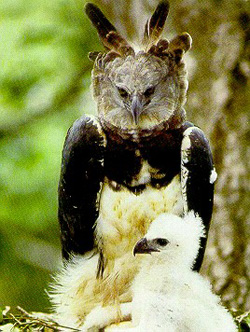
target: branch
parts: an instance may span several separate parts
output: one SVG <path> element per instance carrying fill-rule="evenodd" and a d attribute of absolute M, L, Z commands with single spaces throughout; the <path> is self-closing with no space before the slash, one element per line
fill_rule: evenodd
<path fill-rule="evenodd" d="M 6 307 L 6 308 L 2 313 L 3 318 L 2 319 L 2 323 L 0 320 L 0 326 L 4 327 L 3 323 L 4 324 L 13 324 L 13 328 L 19 328 L 22 330 L 29 330 L 33 331 L 36 328 L 40 330 L 40 328 L 47 328 L 53 331 L 61 331 L 61 329 L 71 331 L 81 331 L 75 328 L 64 326 L 59 324 L 53 319 L 51 314 L 42 313 L 43 318 L 39 317 L 40 313 L 29 313 L 18 305 L 15 309 L 20 314 L 13 314 L 10 307 Z M 1 327 L 0 330 L 1 332 Z"/>

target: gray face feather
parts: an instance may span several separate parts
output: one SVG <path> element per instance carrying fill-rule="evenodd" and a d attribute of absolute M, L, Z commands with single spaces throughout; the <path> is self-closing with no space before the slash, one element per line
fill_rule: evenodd
<path fill-rule="evenodd" d="M 146 53 L 140 53 L 134 56 L 129 56 L 125 58 L 117 58 L 113 61 L 107 63 L 102 70 L 95 68 L 93 72 L 94 94 L 97 100 L 98 110 L 100 120 L 119 129 L 117 130 L 128 131 L 153 130 L 163 123 L 171 122 L 173 117 L 179 126 L 183 120 L 184 112 L 182 107 L 185 101 L 185 97 L 187 85 L 184 66 L 181 66 L 182 75 L 176 70 L 174 65 L 168 57 L 161 59 L 153 55 Z"/>
<path fill-rule="evenodd" d="M 103 44 L 109 52 L 105 53 L 92 52 L 90 58 L 95 60 L 92 76 L 94 96 L 97 100 L 99 119 L 103 126 L 110 130 L 114 130 L 121 135 L 125 134 L 137 136 L 143 136 L 144 132 L 151 133 L 164 129 L 179 127 L 184 120 L 185 112 L 183 108 L 187 87 L 186 71 L 182 58 L 183 54 L 191 47 L 191 37 L 186 33 L 178 36 L 169 42 L 164 39 L 159 39 L 163 29 L 169 10 L 169 1 L 163 0 L 158 5 L 151 18 L 147 21 L 143 41 L 145 50 L 136 53 L 126 40 L 118 33 L 115 27 L 111 24 L 98 7 L 93 4 L 86 4 L 86 13 L 96 28 Z"/>

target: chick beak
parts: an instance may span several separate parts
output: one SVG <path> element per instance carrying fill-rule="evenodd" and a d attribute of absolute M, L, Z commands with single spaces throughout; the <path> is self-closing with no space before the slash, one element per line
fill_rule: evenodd
<path fill-rule="evenodd" d="M 139 95 L 133 95 L 131 105 L 131 115 L 132 113 L 133 120 L 136 125 L 138 125 L 140 114 L 141 114 L 143 110 L 143 106 L 142 97 Z"/>
<path fill-rule="evenodd" d="M 134 257 L 137 254 L 150 254 L 152 252 L 159 252 L 159 250 L 152 245 L 146 238 L 143 238 L 137 242 L 134 248 L 133 253 Z"/>

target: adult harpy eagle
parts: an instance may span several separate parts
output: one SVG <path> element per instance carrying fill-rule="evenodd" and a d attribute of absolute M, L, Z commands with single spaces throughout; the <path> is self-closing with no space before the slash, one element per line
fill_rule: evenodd
<path fill-rule="evenodd" d="M 135 242 L 143 236 L 154 219 L 162 213 L 171 213 L 182 217 L 191 209 L 201 217 L 208 233 L 212 211 L 215 174 L 209 143 L 201 130 L 185 120 L 185 112 L 183 108 L 186 96 L 187 86 L 186 70 L 182 59 L 183 55 L 191 46 L 191 37 L 186 33 L 178 36 L 169 42 L 164 39 L 159 39 L 169 10 L 168 1 L 161 1 L 146 26 L 144 36 L 144 50 L 136 53 L 97 7 L 90 3 L 86 5 L 86 12 L 97 30 L 107 53 L 94 52 L 89 55 L 94 62 L 92 77 L 94 96 L 97 102 L 98 117 L 84 116 L 75 122 L 69 130 L 64 144 L 59 191 L 59 216 L 63 254 L 66 264 L 62 274 L 57 277 L 58 281 L 52 299 L 58 314 L 75 325 L 80 325 L 86 315 L 97 303 L 106 304 L 131 301 L 130 286 L 138 267 L 138 261 L 130 255 Z M 206 240 L 204 239 L 193 269 L 199 270 L 203 259 Z"/>

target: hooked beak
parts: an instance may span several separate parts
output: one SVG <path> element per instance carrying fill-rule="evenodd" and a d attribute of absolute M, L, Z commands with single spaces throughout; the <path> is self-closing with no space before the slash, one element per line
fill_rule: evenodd
<path fill-rule="evenodd" d="M 148 242 L 146 238 L 143 238 L 137 242 L 134 248 L 133 253 L 134 257 L 137 254 L 150 254 L 152 252 L 158 252 L 160 251 L 153 246 L 153 245 Z"/>
<path fill-rule="evenodd" d="M 141 114 L 143 110 L 143 106 L 142 97 L 139 95 L 133 95 L 131 105 L 131 115 L 132 113 L 133 120 L 136 125 L 138 125 L 140 114 Z"/>

